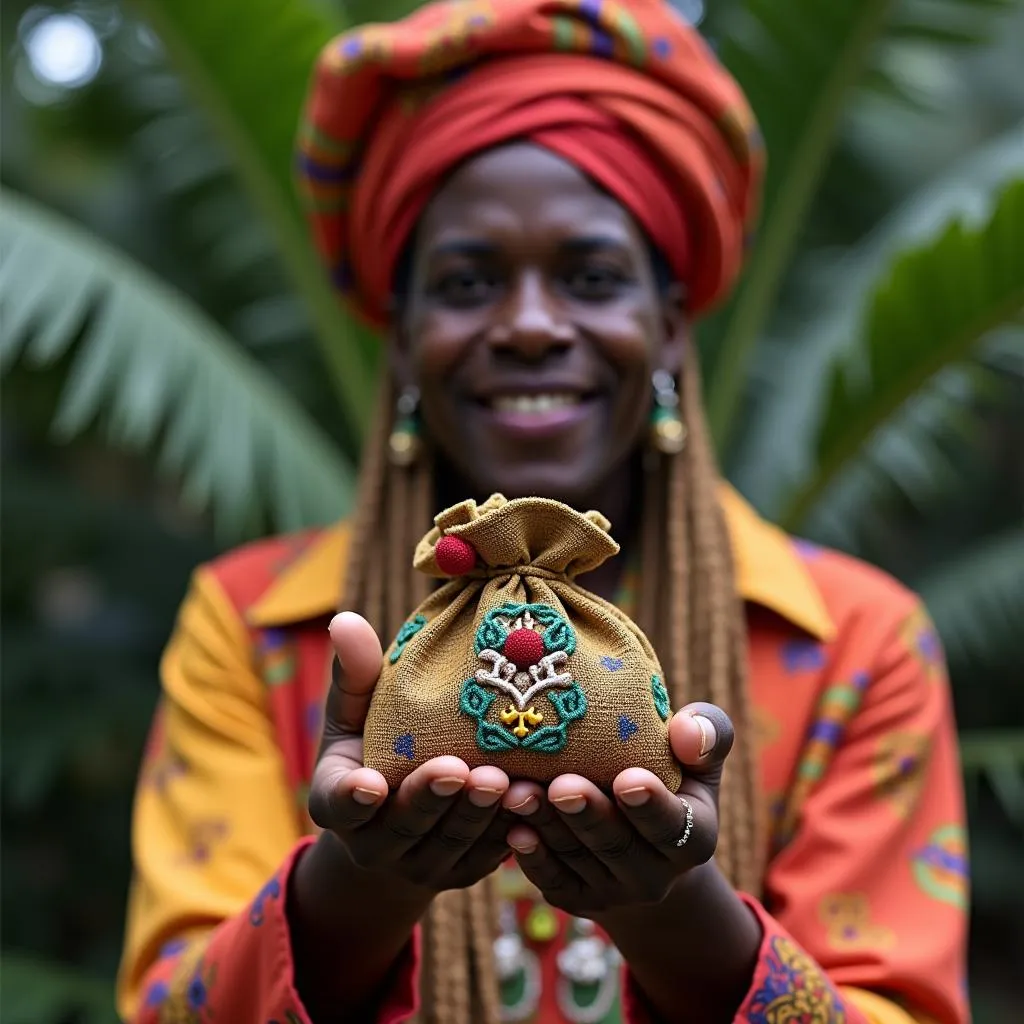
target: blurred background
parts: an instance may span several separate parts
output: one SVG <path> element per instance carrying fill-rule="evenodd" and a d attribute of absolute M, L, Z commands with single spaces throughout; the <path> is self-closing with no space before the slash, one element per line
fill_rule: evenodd
<path fill-rule="evenodd" d="M 333 520 L 346 511 L 376 368 L 373 341 L 341 315 L 311 254 L 291 185 L 291 139 L 313 56 L 329 35 L 359 21 L 395 17 L 415 4 L 390 0 L 85 0 L 47 5 L 0 0 L 3 78 L 0 238 L 2 413 L 2 1008 L 3 1024 L 109 1023 L 129 866 L 129 816 L 134 775 L 157 690 L 156 665 L 192 567 L 227 546 L 266 532 Z M 677 0 L 676 7 L 703 30 L 747 90 L 764 128 L 771 160 L 761 231 L 736 298 L 701 328 L 710 413 L 725 472 L 763 513 L 793 532 L 873 561 L 923 593 L 947 648 L 962 739 L 973 861 L 971 991 L 979 1024 L 1019 1019 L 1024 941 L 1024 64 L 1024 4 L 1016 0 Z"/>

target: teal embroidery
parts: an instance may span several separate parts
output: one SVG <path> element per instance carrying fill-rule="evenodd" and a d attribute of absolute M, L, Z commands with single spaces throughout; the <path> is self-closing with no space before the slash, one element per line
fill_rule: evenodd
<path fill-rule="evenodd" d="M 669 697 L 666 687 L 658 675 L 653 675 L 651 683 L 652 694 L 655 706 L 659 716 L 663 721 L 667 721 L 671 713 Z"/>
<path fill-rule="evenodd" d="M 390 664 L 395 664 L 400 658 L 408 644 L 428 622 L 423 615 L 419 614 L 402 625 L 395 639 L 393 649 L 389 657 Z"/>
<path fill-rule="evenodd" d="M 478 655 L 485 650 L 501 650 L 510 632 L 509 623 L 513 622 L 529 614 L 539 624 L 546 627 L 541 635 L 544 646 L 548 652 L 561 651 L 570 656 L 576 651 L 576 635 L 570 624 L 551 606 L 543 603 L 508 603 L 487 612 L 477 631 L 475 641 L 475 651 Z"/>
<path fill-rule="evenodd" d="M 587 701 L 583 691 L 567 670 L 568 657 L 576 651 L 576 635 L 570 624 L 553 606 L 541 603 L 507 603 L 486 612 L 475 636 L 475 652 L 485 666 L 463 684 L 459 700 L 460 711 L 476 721 L 476 744 L 487 753 L 520 749 L 555 754 L 566 747 L 568 726 L 587 712 Z M 559 717 L 556 724 L 544 719 L 552 716 L 538 709 L 534 699 L 544 694 Z M 487 719 L 492 709 L 497 710 L 496 721 Z M 503 701 L 493 708 L 500 692 Z"/>
<path fill-rule="evenodd" d="M 559 725 L 547 725 L 533 731 L 523 728 L 524 735 L 520 737 L 510 728 L 487 720 L 485 716 L 496 698 L 495 694 L 487 692 L 472 679 L 467 679 L 463 685 L 460 695 L 460 711 L 477 721 L 477 729 L 475 739 L 479 748 L 488 752 L 507 752 L 520 748 L 540 753 L 556 754 L 566 748 L 568 725 L 584 716 L 588 707 L 586 697 L 578 683 L 563 691 L 549 691 L 547 696 L 559 715 Z"/>

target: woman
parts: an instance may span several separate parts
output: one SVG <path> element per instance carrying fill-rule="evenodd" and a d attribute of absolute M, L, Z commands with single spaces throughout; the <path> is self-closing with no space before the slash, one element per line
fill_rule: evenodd
<path fill-rule="evenodd" d="M 949 699 L 937 644 L 917 601 L 892 580 L 848 558 L 790 542 L 718 481 L 701 409 L 699 375 L 687 325 L 734 283 L 761 173 L 756 130 L 740 91 L 695 34 L 660 0 L 468 0 L 427 7 L 400 24 L 360 28 L 323 51 L 303 130 L 302 176 L 318 244 L 340 290 L 388 337 L 389 368 L 354 525 L 253 544 L 198 570 L 162 667 L 164 696 L 138 793 L 134 834 L 136 869 L 120 990 L 122 1012 L 129 1021 L 423 1021 L 886 1022 L 968 1020 L 963 980 L 965 876 L 961 800 Z M 361 730 L 382 650 L 428 585 L 410 570 L 412 548 L 440 507 L 493 492 L 544 495 L 607 514 L 624 554 L 581 581 L 634 614 L 659 651 L 678 712 L 669 731 L 690 806 L 643 768 L 622 772 L 609 795 L 576 775 L 543 787 L 446 756 L 421 765 L 394 794 L 361 760 Z"/>

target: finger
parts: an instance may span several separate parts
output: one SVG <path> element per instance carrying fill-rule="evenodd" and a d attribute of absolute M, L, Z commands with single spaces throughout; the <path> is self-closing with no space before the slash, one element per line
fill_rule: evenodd
<path fill-rule="evenodd" d="M 499 769 L 488 766 L 471 770 L 460 795 L 440 821 L 410 853 L 411 857 L 423 861 L 433 875 L 456 864 L 483 836 L 498 813 L 498 804 L 508 787 L 508 777 Z"/>
<path fill-rule="evenodd" d="M 576 776 L 567 775 L 556 779 L 549 788 L 549 798 L 559 813 L 563 822 L 576 838 L 610 874 L 621 881 L 629 881 L 634 887 L 643 886 L 648 880 L 652 885 L 661 884 L 661 891 L 651 897 L 663 895 L 665 876 L 665 859 L 649 847 L 617 805 L 596 787 Z"/>
<path fill-rule="evenodd" d="M 698 863 L 710 857 L 714 850 L 717 834 L 717 816 L 713 796 L 701 782 L 687 782 L 682 794 L 674 794 L 652 773 L 644 769 L 632 768 L 619 774 L 613 782 L 613 794 L 623 813 L 649 849 L 672 861 L 677 861 L 683 848 L 677 845 L 686 829 L 686 806 L 679 797 L 684 796 L 692 809 L 692 826 L 685 844 L 687 862 Z"/>
<path fill-rule="evenodd" d="M 570 911 L 578 909 L 587 888 L 582 879 L 548 851 L 535 831 L 523 825 L 516 825 L 508 833 L 508 844 L 514 851 L 516 860 L 524 874 L 544 895 L 548 903 Z"/>
<path fill-rule="evenodd" d="M 696 776 L 720 774 L 724 761 L 732 747 L 734 736 L 733 726 L 727 714 L 715 705 L 701 702 L 688 705 L 674 715 L 669 725 L 670 741 L 674 755 L 687 770 L 687 774 Z"/>
<path fill-rule="evenodd" d="M 336 659 L 332 667 L 332 685 L 329 691 L 325 716 L 325 732 L 361 734 L 369 705 L 381 668 L 383 654 L 379 639 L 370 624 L 362 617 L 350 612 L 342 612 L 331 621 L 329 631 Z"/>
<path fill-rule="evenodd" d="M 397 859 L 423 839 L 453 805 L 466 786 L 470 772 L 468 766 L 457 757 L 443 756 L 426 762 L 409 775 L 402 783 L 379 818 L 382 828 L 372 838 L 374 848 L 389 859 Z"/>
<path fill-rule="evenodd" d="M 329 753 L 318 761 L 311 784 L 308 809 L 311 818 L 317 826 L 342 834 L 360 828 L 373 818 L 388 796 L 388 785 L 381 774 L 339 755 Z"/>

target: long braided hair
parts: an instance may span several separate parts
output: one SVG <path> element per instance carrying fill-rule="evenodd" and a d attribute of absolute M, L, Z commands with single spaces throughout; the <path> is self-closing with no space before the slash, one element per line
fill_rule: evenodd
<path fill-rule="evenodd" d="M 662 659 L 674 708 L 701 699 L 722 706 L 734 720 L 738 741 L 729 758 L 721 789 L 719 837 L 715 860 L 735 887 L 757 893 L 761 876 L 761 803 L 758 796 L 748 688 L 745 621 L 735 585 L 729 538 L 717 496 L 719 478 L 702 407 L 700 376 L 694 346 L 690 346 L 681 377 L 681 413 L 688 437 L 681 453 L 659 456 L 646 473 L 641 522 L 640 586 L 635 617 Z M 412 467 L 393 467 L 388 460 L 388 439 L 396 396 L 391 380 L 383 382 L 376 417 L 365 453 L 343 607 L 365 615 L 385 641 L 394 635 L 412 608 L 427 596 L 431 580 L 411 568 L 414 546 L 433 523 L 434 477 L 430 453 L 425 451 Z M 492 952 L 499 912 L 492 877 L 470 888 L 444 892 L 435 898 L 424 923 L 422 1024 L 499 1024 L 498 986 Z"/>

